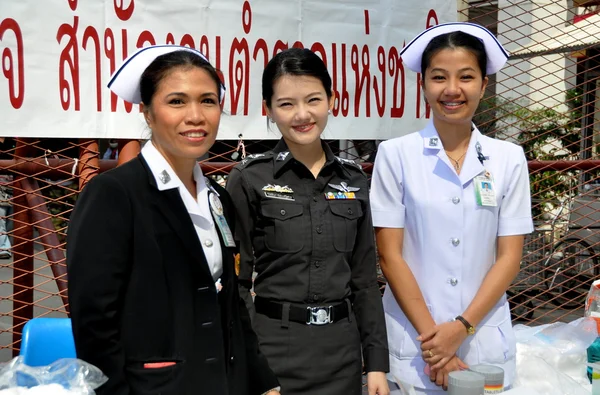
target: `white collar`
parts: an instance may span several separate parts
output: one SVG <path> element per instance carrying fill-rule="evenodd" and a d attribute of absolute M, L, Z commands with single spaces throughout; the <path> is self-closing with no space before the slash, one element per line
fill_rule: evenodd
<path fill-rule="evenodd" d="M 476 147 L 477 143 L 483 141 L 484 137 L 475 125 L 472 123 L 472 131 L 470 139 L 462 169 L 458 177 L 463 185 L 479 174 L 485 171 L 485 165 L 479 161 Z M 427 155 L 434 155 L 444 162 L 451 170 L 453 167 L 444 151 L 442 142 L 432 120 L 419 133 L 423 139 L 424 153 Z M 485 152 L 486 147 L 482 147 L 483 153 L 489 160 L 489 153 Z"/>
<path fill-rule="evenodd" d="M 443 145 L 438 133 L 434 125 L 433 120 L 430 120 L 423 130 L 419 131 L 423 139 L 423 147 L 426 149 L 439 150 L 443 149 Z M 469 145 L 469 149 L 474 148 L 476 143 L 481 140 L 482 134 L 478 129 L 475 124 L 472 124 L 472 133 L 470 139 Z"/>
<path fill-rule="evenodd" d="M 148 141 L 141 150 L 142 155 L 146 161 L 155 179 L 157 187 L 160 191 L 182 187 L 184 187 L 182 182 L 162 154 L 157 150 L 152 141 Z M 201 168 L 196 162 L 193 170 L 193 176 L 196 183 L 196 190 L 198 195 L 207 186 Z"/>

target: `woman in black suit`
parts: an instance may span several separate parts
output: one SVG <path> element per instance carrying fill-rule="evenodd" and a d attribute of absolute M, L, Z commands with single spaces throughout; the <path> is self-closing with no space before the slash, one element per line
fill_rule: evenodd
<path fill-rule="evenodd" d="M 193 394 L 228 395 L 278 395 L 278 382 L 258 348 L 256 337 L 251 328 L 246 307 L 239 297 L 234 267 L 234 244 L 232 236 L 235 212 L 227 192 L 212 180 L 204 177 L 196 159 L 206 153 L 215 141 L 219 125 L 224 88 L 215 70 L 201 53 L 189 48 L 163 45 L 141 49 L 125 61 L 109 83 L 109 88 L 123 99 L 135 103 L 140 103 L 152 136 L 138 157 L 125 164 L 92 179 L 81 194 L 71 218 L 67 245 L 70 309 L 78 357 L 99 367 L 110 380 L 96 392 L 100 395 L 189 395 Z"/>

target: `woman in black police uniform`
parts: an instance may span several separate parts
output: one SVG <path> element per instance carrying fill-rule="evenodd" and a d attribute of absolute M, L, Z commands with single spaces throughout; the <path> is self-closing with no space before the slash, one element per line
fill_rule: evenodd
<path fill-rule="evenodd" d="M 360 166 L 351 161 L 335 157 L 328 146 L 320 140 L 334 101 L 331 89 L 331 80 L 325 65 L 317 55 L 306 49 L 289 49 L 275 56 L 265 68 L 262 81 L 263 104 L 270 121 L 276 124 L 283 137 L 274 150 L 246 158 L 231 171 L 227 186 L 238 213 L 237 233 L 240 251 L 240 292 L 245 295 L 249 309 L 254 309 L 253 324 L 259 338 L 261 350 L 267 357 L 281 384 L 281 393 L 285 395 L 308 394 L 347 395 L 361 394 L 361 348 L 368 377 L 369 394 L 389 394 L 385 374 L 388 369 L 387 340 L 380 292 L 377 286 L 374 238 L 368 199 L 368 181 Z M 253 306 L 249 293 L 252 283 L 253 268 L 258 274 L 254 282 L 256 294 Z"/>
<path fill-rule="evenodd" d="M 152 137 L 139 156 L 122 166 L 93 178 L 79 197 L 69 226 L 67 252 L 70 309 L 78 357 L 99 367 L 110 379 L 97 391 L 98 395 L 189 395 L 202 394 L 277 395 L 278 382 L 258 348 L 257 339 L 251 328 L 248 312 L 239 296 L 234 268 L 234 242 L 229 224 L 234 224 L 234 210 L 228 194 L 214 182 L 204 177 L 195 159 L 206 153 L 215 141 L 222 109 L 220 105 L 224 90 L 215 70 L 197 50 L 177 46 L 155 46 L 142 49 L 125 61 L 109 84 L 110 89 L 126 101 L 141 103 Z"/>

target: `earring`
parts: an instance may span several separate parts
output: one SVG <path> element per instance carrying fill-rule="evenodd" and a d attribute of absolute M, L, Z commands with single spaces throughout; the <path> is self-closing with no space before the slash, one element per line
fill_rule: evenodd
<path fill-rule="evenodd" d="M 330 113 L 332 112 L 330 108 L 328 111 L 328 114 L 332 114 Z"/>
<path fill-rule="evenodd" d="M 269 122 L 271 123 L 275 123 L 275 121 L 271 118 L 269 118 Z"/>

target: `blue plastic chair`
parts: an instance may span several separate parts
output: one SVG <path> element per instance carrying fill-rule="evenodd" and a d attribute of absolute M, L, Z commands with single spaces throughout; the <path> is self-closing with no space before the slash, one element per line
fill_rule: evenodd
<path fill-rule="evenodd" d="M 41 366 L 48 365 L 57 360 L 63 358 L 76 358 L 76 354 L 70 318 L 33 318 L 26 323 L 23 330 L 20 354 L 24 363 L 30 366 Z"/>

